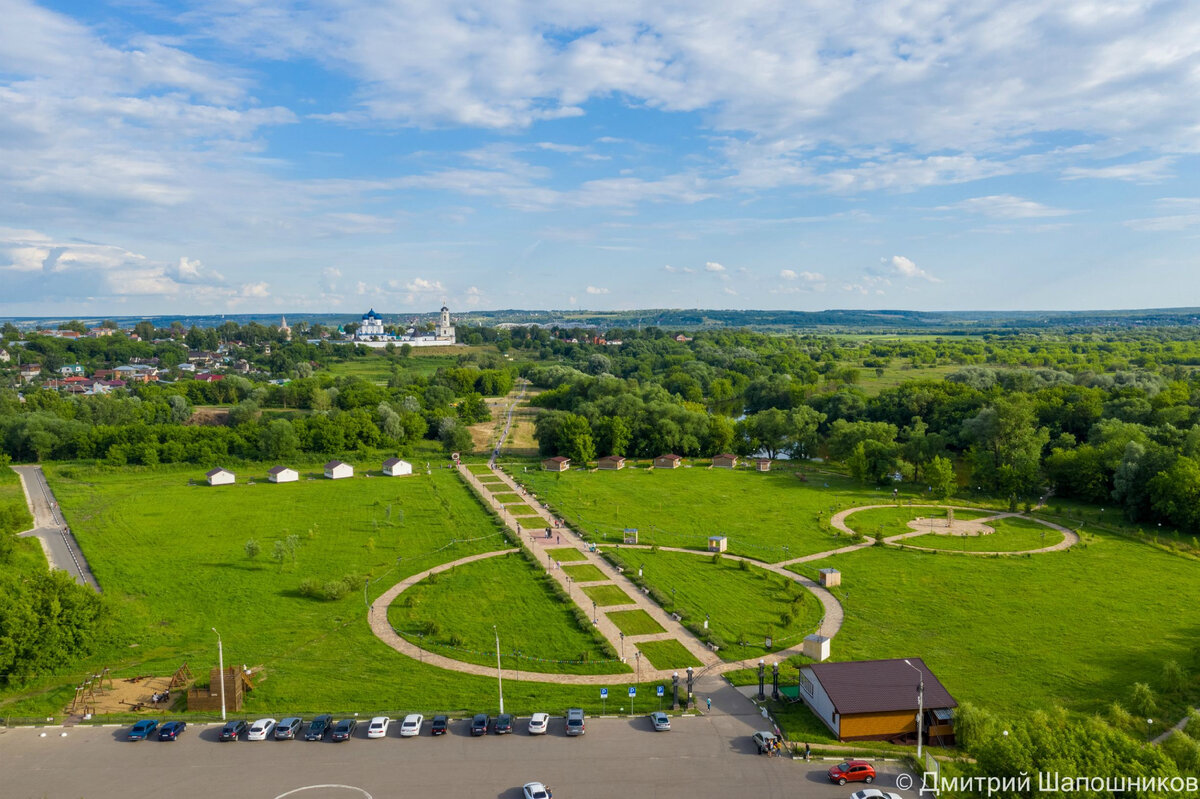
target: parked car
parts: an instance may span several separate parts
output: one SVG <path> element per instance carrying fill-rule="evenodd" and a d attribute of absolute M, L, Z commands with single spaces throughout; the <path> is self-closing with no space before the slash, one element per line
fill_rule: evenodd
<path fill-rule="evenodd" d="M 490 715 L 483 713 L 479 713 L 474 716 L 471 726 L 471 736 L 481 736 L 486 735 L 490 721 Z"/>
<path fill-rule="evenodd" d="M 158 737 L 159 741 L 174 741 L 186 728 L 186 722 L 180 721 L 171 721 L 164 724 L 159 730 Z"/>
<path fill-rule="evenodd" d="M 493 733 L 497 735 L 512 733 L 513 729 L 514 717 L 510 714 L 504 713 L 497 717 L 493 725 Z"/>
<path fill-rule="evenodd" d="M 767 731 L 757 731 L 752 736 L 757 748 L 759 754 L 763 754 L 776 748 L 779 744 L 779 739 L 773 732 Z"/>
<path fill-rule="evenodd" d="M 288 717 L 281 720 L 274 730 L 274 736 L 276 740 L 293 740 L 299 732 L 303 723 L 301 717 Z"/>
<path fill-rule="evenodd" d="M 367 738 L 381 738 L 386 737 L 387 732 L 390 722 L 390 718 L 386 716 L 378 716 L 371 719 L 367 733 Z"/>
<path fill-rule="evenodd" d="M 432 721 L 431 730 L 431 735 L 436 736 L 447 734 L 449 717 L 445 715 L 435 715 Z"/>
<path fill-rule="evenodd" d="M 854 792 L 849 799 L 902 799 L 899 794 L 878 790 L 880 789 L 871 788 Z"/>
<path fill-rule="evenodd" d="M 331 714 L 320 714 L 311 721 L 304 737 L 306 741 L 321 741 L 329 731 L 333 721 Z"/>
<path fill-rule="evenodd" d="M 533 714 L 530 719 L 527 732 L 531 735 L 545 735 L 548 731 L 549 713 L 539 712 Z"/>
<path fill-rule="evenodd" d="M 272 733 L 277 723 L 275 719 L 271 718 L 264 718 L 256 721 L 251 726 L 247 735 L 247 741 L 259 741 L 267 739 Z"/>
<path fill-rule="evenodd" d="M 650 716 L 653 726 L 656 731 L 669 731 L 671 727 L 670 717 L 666 713 L 659 711 L 651 714 Z"/>
<path fill-rule="evenodd" d="M 128 740 L 132 741 L 137 740 L 144 740 L 150 736 L 156 729 L 159 723 L 157 720 L 143 719 L 134 724 L 128 734 Z"/>
<path fill-rule="evenodd" d="M 876 776 L 875 768 L 868 762 L 861 760 L 850 760 L 830 768 L 828 774 L 830 781 L 842 786 L 849 782 L 858 781 L 868 783 L 872 783 Z"/>
<path fill-rule="evenodd" d="M 523 795 L 524 799 L 552 799 L 552 794 L 549 788 L 542 783 L 538 782 L 531 782 L 523 785 Z"/>
<path fill-rule="evenodd" d="M 349 740 L 352 737 L 357 725 L 357 720 L 353 718 L 347 718 L 339 721 L 332 727 L 331 740 L 337 742 Z"/>
<path fill-rule="evenodd" d="M 245 733 L 248 728 L 247 722 L 243 720 L 230 720 L 223 726 L 219 736 L 219 741 L 237 741 L 241 735 Z"/>
<path fill-rule="evenodd" d="M 585 715 L 583 710 L 579 708 L 572 708 L 568 710 L 566 721 L 566 734 L 570 736 L 584 735 L 586 731 Z"/>
<path fill-rule="evenodd" d="M 419 736 L 424 719 L 422 714 L 409 714 L 403 720 L 401 724 L 400 733 L 400 737 L 408 737 Z"/>

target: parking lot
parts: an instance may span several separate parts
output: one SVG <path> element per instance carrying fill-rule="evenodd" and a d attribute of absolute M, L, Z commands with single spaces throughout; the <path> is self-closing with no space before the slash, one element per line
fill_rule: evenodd
<path fill-rule="evenodd" d="M 220 725 L 190 726 L 177 742 L 125 741 L 129 727 L 19 728 L 0 731 L 0 774 L 4 797 L 114 799 L 142 791 L 176 797 L 343 799 L 355 797 L 478 797 L 520 799 L 522 784 L 536 779 L 549 785 L 558 799 L 667 798 L 788 797 L 847 797 L 860 786 L 836 787 L 824 778 L 829 762 L 806 763 L 757 755 L 750 738 L 757 716 L 674 717 L 671 732 L 654 732 L 649 719 L 590 718 L 585 736 L 567 738 L 561 718 L 554 718 L 547 736 L 527 736 L 525 718 L 518 721 L 514 735 L 470 737 L 468 719 L 454 720 L 447 736 L 430 737 L 428 718 L 420 738 L 399 738 L 399 724 L 393 724 L 386 739 L 368 740 L 363 722 L 348 743 L 280 741 L 222 743 L 217 741 Z M 878 787 L 895 792 L 896 769 L 880 763 Z M 897 791 L 907 799 L 915 792 Z"/>

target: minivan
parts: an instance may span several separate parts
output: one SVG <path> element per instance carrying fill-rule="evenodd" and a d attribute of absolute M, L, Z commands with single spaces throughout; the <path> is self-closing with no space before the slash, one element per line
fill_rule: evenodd
<path fill-rule="evenodd" d="M 586 731 L 585 718 L 584 711 L 579 708 L 572 708 L 567 711 L 566 726 L 566 734 L 569 736 L 583 735 Z"/>

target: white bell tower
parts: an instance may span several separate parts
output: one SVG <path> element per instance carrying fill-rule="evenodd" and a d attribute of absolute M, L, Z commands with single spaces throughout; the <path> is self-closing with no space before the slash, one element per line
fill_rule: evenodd
<path fill-rule="evenodd" d="M 440 310 L 440 318 L 435 333 L 436 339 L 450 343 L 455 343 L 456 337 L 455 329 L 451 323 L 450 313 L 447 306 L 443 305 Z"/>

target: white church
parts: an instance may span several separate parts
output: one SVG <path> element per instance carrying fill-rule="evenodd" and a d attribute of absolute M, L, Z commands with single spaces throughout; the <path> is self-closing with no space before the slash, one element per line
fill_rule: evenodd
<path fill-rule="evenodd" d="M 409 327 L 405 335 L 397 336 L 386 332 L 382 317 L 372 309 L 364 314 L 353 337 L 354 343 L 376 348 L 383 348 L 389 344 L 398 345 L 408 344 L 415 347 L 422 346 L 448 346 L 456 344 L 456 332 L 451 320 L 448 306 L 442 305 L 438 322 L 433 332 L 418 334 L 415 325 Z"/>

